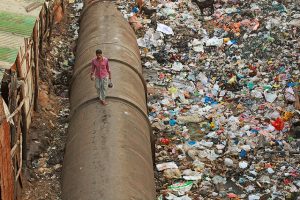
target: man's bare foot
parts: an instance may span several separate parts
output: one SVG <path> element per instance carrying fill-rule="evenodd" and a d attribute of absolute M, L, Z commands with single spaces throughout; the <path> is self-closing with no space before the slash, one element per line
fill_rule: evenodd
<path fill-rule="evenodd" d="M 100 104 L 105 105 L 109 104 L 104 100 L 99 100 Z"/>

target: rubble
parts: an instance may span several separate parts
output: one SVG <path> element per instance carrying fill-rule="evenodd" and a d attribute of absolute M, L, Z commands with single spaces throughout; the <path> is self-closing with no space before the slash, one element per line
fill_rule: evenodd
<path fill-rule="evenodd" d="M 148 99 L 149 117 L 156 137 L 156 165 L 165 167 L 156 169 L 158 199 L 295 199 L 300 196 L 300 172 L 299 168 L 300 158 L 299 124 L 300 118 L 299 106 L 300 62 L 299 18 L 300 14 L 298 1 L 279 1 L 264 0 L 260 1 L 224 0 L 216 0 L 214 6 L 214 14 L 210 14 L 211 8 L 204 8 L 203 15 L 196 4 L 186 0 L 165 1 L 161 0 L 152 0 L 145 3 L 148 8 L 156 11 L 150 15 L 132 12 L 133 2 L 117 1 L 119 8 L 126 19 L 134 15 L 141 26 L 136 31 L 149 93 Z"/>

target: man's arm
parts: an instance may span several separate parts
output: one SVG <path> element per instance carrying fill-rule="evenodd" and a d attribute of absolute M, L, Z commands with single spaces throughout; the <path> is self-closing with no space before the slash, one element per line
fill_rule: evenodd
<path fill-rule="evenodd" d="M 107 58 L 107 62 L 106 67 L 107 71 L 109 74 L 109 79 L 111 79 L 111 73 L 109 65 L 109 62 Z"/>
<path fill-rule="evenodd" d="M 95 68 L 95 66 L 92 60 L 91 65 L 91 70 L 90 77 L 92 81 L 94 78 Z"/>

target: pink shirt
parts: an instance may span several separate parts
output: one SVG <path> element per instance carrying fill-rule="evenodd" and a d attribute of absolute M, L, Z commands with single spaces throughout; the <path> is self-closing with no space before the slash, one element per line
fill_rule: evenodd
<path fill-rule="evenodd" d="M 110 72 L 109 64 L 108 63 L 108 59 L 104 57 L 103 58 L 100 62 L 97 58 L 95 58 L 93 59 L 91 64 L 92 64 L 91 74 L 92 73 L 94 73 L 97 78 L 104 78 L 108 76 Z"/>

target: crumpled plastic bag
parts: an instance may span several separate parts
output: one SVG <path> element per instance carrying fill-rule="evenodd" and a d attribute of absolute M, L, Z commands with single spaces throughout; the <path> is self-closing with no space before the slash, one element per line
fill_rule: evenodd
<path fill-rule="evenodd" d="M 284 122 L 281 118 L 277 118 L 275 121 L 271 121 L 272 126 L 274 126 L 276 130 L 280 131 L 283 130 L 284 126 Z"/>
<path fill-rule="evenodd" d="M 285 93 L 285 99 L 290 102 L 295 102 L 296 101 L 295 94 L 293 90 L 293 88 L 289 87 L 290 88 L 286 88 Z"/>
<path fill-rule="evenodd" d="M 183 195 L 187 192 L 190 191 L 193 185 L 193 181 L 188 181 L 184 182 L 179 182 L 175 183 L 172 185 L 168 187 L 168 191 L 169 190 L 177 194 L 178 195 Z"/>
<path fill-rule="evenodd" d="M 163 24 L 158 23 L 157 26 L 157 31 L 159 31 L 168 35 L 173 35 L 174 33 L 171 27 L 168 26 Z"/>
<path fill-rule="evenodd" d="M 166 169 L 177 169 L 178 167 L 175 162 L 168 162 L 166 163 L 157 164 L 156 166 L 158 171 L 162 171 Z"/>
<path fill-rule="evenodd" d="M 226 184 L 227 180 L 226 182 L 226 178 L 218 175 L 217 175 L 213 177 L 212 180 L 215 185 L 222 183 L 220 184 Z"/>
<path fill-rule="evenodd" d="M 220 155 L 218 155 L 213 151 L 215 150 L 204 149 L 206 150 L 200 151 L 199 152 L 199 157 L 204 158 L 206 158 L 212 161 L 217 159 L 219 156 Z"/>
<path fill-rule="evenodd" d="M 272 103 L 276 100 L 277 96 L 277 94 L 275 93 L 269 93 L 265 91 L 264 94 L 266 101 Z"/>
<path fill-rule="evenodd" d="M 165 9 L 161 9 L 163 10 L 161 11 L 163 15 L 168 16 L 177 14 L 176 13 L 176 11 L 174 9 L 170 8 L 163 8 Z"/>
<path fill-rule="evenodd" d="M 206 75 L 204 73 L 200 72 L 197 77 L 198 79 L 199 80 L 200 80 L 203 85 L 207 85 L 208 83 L 208 79 Z"/>
<path fill-rule="evenodd" d="M 256 194 L 250 194 L 248 198 L 250 200 L 260 200 L 260 195 Z"/>
<path fill-rule="evenodd" d="M 182 63 L 178 62 L 174 62 L 172 68 L 174 71 L 181 71 L 183 68 L 184 67 Z"/>
<path fill-rule="evenodd" d="M 202 39 L 201 41 L 197 39 L 194 39 L 190 44 L 189 42 L 189 46 L 192 46 L 194 51 L 197 52 L 204 52 L 204 48 Z"/>
<path fill-rule="evenodd" d="M 149 28 L 146 32 L 143 38 L 138 38 L 137 41 L 138 42 L 138 46 L 147 48 L 151 48 L 153 45 L 154 47 L 161 46 L 163 44 L 163 40 L 161 39 L 163 36 L 164 35 L 160 32 L 155 31 L 153 28 Z"/>
<path fill-rule="evenodd" d="M 206 46 L 215 46 L 220 47 L 223 43 L 223 38 L 220 38 L 214 37 L 209 39 L 205 42 Z"/>
<path fill-rule="evenodd" d="M 256 98 L 260 99 L 263 98 L 262 92 L 261 92 L 257 90 L 252 90 L 251 93 L 251 95 L 255 97 Z"/>
<path fill-rule="evenodd" d="M 188 180 L 200 180 L 202 177 L 202 173 L 195 171 L 190 170 L 192 169 L 186 169 L 188 170 L 184 170 L 183 173 L 183 179 Z"/>

